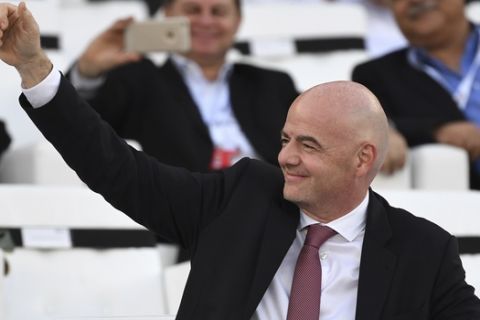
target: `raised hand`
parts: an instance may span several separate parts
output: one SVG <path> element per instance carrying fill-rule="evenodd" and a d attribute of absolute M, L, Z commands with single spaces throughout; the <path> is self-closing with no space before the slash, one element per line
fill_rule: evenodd
<path fill-rule="evenodd" d="M 22 77 L 22 86 L 27 88 L 32 86 L 43 80 L 51 69 L 52 65 L 41 48 L 40 43 L 40 35 L 38 25 L 30 12 L 26 7 L 25 3 L 23 1 L 17 6 L 5 3 L 0 3 L 0 59 L 6 63 L 15 67 Z"/>
<path fill-rule="evenodd" d="M 78 70 L 82 76 L 92 78 L 97 77 L 111 69 L 122 64 L 139 60 L 141 56 L 135 53 L 129 53 L 124 51 L 124 34 L 127 27 L 133 22 L 132 18 L 118 20 L 111 26 L 94 39 L 80 57 L 77 64 Z"/>

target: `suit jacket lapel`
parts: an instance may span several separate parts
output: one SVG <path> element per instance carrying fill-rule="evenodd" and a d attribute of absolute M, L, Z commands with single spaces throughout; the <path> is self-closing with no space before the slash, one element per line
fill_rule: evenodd
<path fill-rule="evenodd" d="M 267 150 L 273 147 L 270 142 L 264 143 L 263 135 L 259 134 L 258 129 L 253 120 L 259 118 L 254 115 L 254 111 L 257 106 L 258 100 L 255 96 L 255 83 L 252 83 L 251 77 L 248 79 L 244 77 L 240 66 L 234 65 L 229 81 L 230 97 L 233 112 L 244 134 L 257 152 L 263 152 L 267 147 Z M 264 159 L 268 158 L 266 154 L 259 154 Z M 265 121 L 269 121 L 266 118 Z"/>
<path fill-rule="evenodd" d="M 406 52 L 403 59 L 405 64 L 403 68 L 399 68 L 399 72 L 403 74 L 403 85 L 411 87 L 410 91 L 422 95 L 425 101 L 429 101 L 431 105 L 443 109 L 441 112 L 442 114 L 446 112 L 448 114 L 453 112 L 456 117 L 464 118 L 463 114 L 458 107 L 452 96 L 444 87 L 434 80 L 426 73 L 416 69 L 407 61 Z M 417 88 L 423 88 L 420 90 Z"/>
<path fill-rule="evenodd" d="M 183 108 L 185 113 L 189 120 L 188 123 L 197 129 L 201 136 L 211 141 L 208 129 L 203 120 L 198 107 L 193 99 L 191 94 L 182 77 L 171 59 L 168 59 L 162 67 L 165 77 L 165 83 L 168 87 L 175 102 L 179 108 Z"/>
<path fill-rule="evenodd" d="M 252 316 L 285 256 L 295 237 L 299 219 L 299 208 L 293 204 L 282 199 L 280 204 L 276 203 L 272 204 L 269 214 L 269 218 L 265 230 L 263 238 L 257 258 L 257 268 L 254 276 L 244 317 L 241 319 L 250 319 Z"/>
<path fill-rule="evenodd" d="M 370 201 L 367 213 L 367 220 L 360 267 L 358 291 L 356 316 L 356 320 L 375 320 L 380 319 L 386 298 L 388 294 L 396 263 L 396 256 L 386 248 L 386 244 L 391 237 L 391 231 L 385 208 L 380 201 L 376 193 L 370 191 Z"/>

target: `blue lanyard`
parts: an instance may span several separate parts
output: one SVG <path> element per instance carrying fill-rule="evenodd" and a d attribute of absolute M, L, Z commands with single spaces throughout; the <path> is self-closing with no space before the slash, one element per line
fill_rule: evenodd
<path fill-rule="evenodd" d="M 465 110 L 467 104 L 472 90 L 476 75 L 480 67 L 480 45 L 477 45 L 477 49 L 474 60 L 468 70 L 465 76 L 461 80 L 456 90 L 452 94 L 453 98 L 461 110 Z M 426 73 L 449 91 L 448 85 L 446 80 L 438 70 L 431 66 L 421 62 L 417 52 L 416 52 L 414 48 L 410 48 L 407 54 L 407 58 L 411 65 Z M 478 28 L 475 32 L 479 33 Z"/>

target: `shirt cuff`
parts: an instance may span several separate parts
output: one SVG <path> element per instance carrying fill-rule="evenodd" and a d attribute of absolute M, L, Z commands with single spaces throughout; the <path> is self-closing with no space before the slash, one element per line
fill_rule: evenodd
<path fill-rule="evenodd" d="M 61 74 L 56 68 L 52 68 L 52 69 L 48 76 L 43 80 L 32 88 L 26 89 L 22 88 L 23 93 L 32 106 L 34 108 L 38 108 L 43 106 L 50 102 L 55 96 L 58 90 L 61 80 Z"/>
<path fill-rule="evenodd" d="M 87 78 L 81 75 L 78 69 L 78 65 L 76 64 L 75 64 L 70 72 L 70 77 L 69 77 L 72 84 L 76 89 L 84 91 L 87 93 L 93 92 L 101 86 L 105 81 L 105 77 L 101 76 L 96 78 Z"/>

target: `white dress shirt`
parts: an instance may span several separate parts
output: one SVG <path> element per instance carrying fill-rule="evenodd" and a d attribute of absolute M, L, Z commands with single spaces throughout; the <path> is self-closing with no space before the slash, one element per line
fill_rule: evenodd
<path fill-rule="evenodd" d="M 345 216 L 325 224 L 338 233 L 328 240 L 319 248 L 319 253 L 322 269 L 320 320 L 354 320 L 355 318 L 359 271 L 361 254 L 366 221 L 366 212 L 369 199 L 368 192 L 362 203 Z M 256 310 L 253 319 L 258 320 L 275 320 L 286 319 L 290 293 L 296 261 L 306 238 L 306 227 L 319 222 L 301 212 L 300 221 L 295 238 Z"/>
<path fill-rule="evenodd" d="M 197 106 L 204 122 L 207 126 L 212 140 L 215 147 L 224 150 L 232 151 L 236 153 L 230 165 L 244 157 L 259 158 L 243 132 L 233 112 L 231 103 L 228 79 L 233 68 L 233 64 L 227 63 L 222 67 L 216 80 L 209 80 L 205 78 L 201 69 L 195 62 L 177 54 L 171 56 L 174 63 L 181 74 Z"/>
<path fill-rule="evenodd" d="M 35 86 L 27 89 L 22 87 L 22 91 L 27 99 L 34 108 L 38 108 L 46 104 L 52 100 L 56 94 L 58 90 L 60 83 L 61 79 L 61 75 L 59 71 L 54 67 L 47 76 L 47 77 Z"/>

